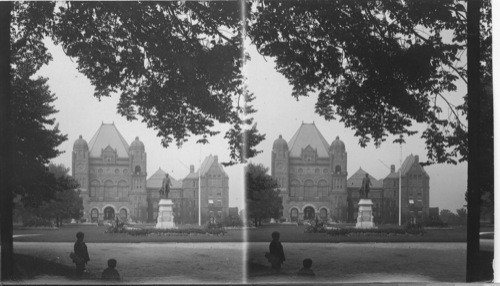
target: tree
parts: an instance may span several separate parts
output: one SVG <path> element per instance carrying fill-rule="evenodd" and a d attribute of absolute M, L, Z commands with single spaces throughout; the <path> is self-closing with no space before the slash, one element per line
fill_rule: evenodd
<path fill-rule="evenodd" d="M 50 164 L 49 167 L 50 172 L 54 175 L 57 181 L 57 185 L 58 189 L 54 197 L 54 198 L 44 203 L 35 209 L 35 212 L 41 217 L 46 219 L 55 220 L 58 227 L 62 225 L 63 220 L 70 219 L 78 219 L 82 217 L 83 213 L 83 201 L 80 195 L 80 191 L 76 189 L 79 185 L 73 178 L 68 175 L 69 169 L 62 165 L 58 165 Z"/>
<path fill-rule="evenodd" d="M 282 198 L 279 193 L 277 181 L 269 175 L 267 174 L 268 169 L 261 164 L 257 165 L 250 163 L 245 168 L 245 188 L 246 208 L 247 217 L 254 220 L 255 227 L 261 225 L 262 220 L 270 218 L 279 219 L 283 208 L 282 203 Z"/>
<path fill-rule="evenodd" d="M 241 117 L 249 114 L 247 106 L 243 107 L 245 95 L 250 102 L 251 97 L 246 96 L 242 66 L 246 58 L 242 53 L 243 43 L 241 23 L 240 3 L 235 1 L 193 2 L 173 2 L 66 2 L 54 16 L 52 35 L 55 42 L 61 44 L 66 54 L 77 59 L 78 69 L 90 79 L 95 88 L 95 96 L 99 98 L 119 92 L 118 112 L 129 120 L 136 120 L 140 116 L 149 128 L 157 130 L 163 145 L 167 148 L 174 140 L 179 147 L 192 135 L 202 136 L 197 142 L 208 143 L 208 137 L 220 133 L 213 129 L 215 122 L 232 125 L 225 135 L 230 145 L 231 164 L 245 161 L 245 157 L 259 152 L 255 148 L 263 139 L 254 126 L 248 128 Z"/>
<path fill-rule="evenodd" d="M 373 140 L 376 145 L 381 144 L 390 135 L 397 135 L 395 142 L 404 142 L 402 135 L 409 136 L 417 133 L 413 126 L 416 122 L 427 126 L 421 137 L 426 140 L 428 163 L 456 163 L 467 159 L 467 126 L 465 119 L 467 112 L 467 103 L 465 99 L 458 103 L 450 93 L 457 91 L 457 81 L 467 82 L 467 69 L 463 62 L 462 55 L 466 49 L 466 2 L 458 0 L 420 1 L 347 1 L 273 1 L 259 2 L 253 10 L 249 34 L 260 54 L 276 58 L 276 69 L 285 76 L 293 87 L 293 96 L 297 98 L 317 92 L 316 112 L 328 120 L 337 119 L 356 131 L 361 147 Z M 487 63 L 491 56 L 491 12 L 488 18 L 489 4 L 486 0 L 483 7 L 482 38 L 484 71 L 491 76 L 491 68 Z"/>
<path fill-rule="evenodd" d="M 4 181 L 2 193 L 2 280 L 8 280 L 13 278 L 12 254 L 13 253 L 12 230 L 13 194 L 20 196 L 25 206 L 34 207 L 40 206 L 43 202 L 54 198 L 58 187 L 57 179 L 49 171 L 48 166 L 49 160 L 60 154 L 56 147 L 66 140 L 66 136 L 61 134 L 54 120 L 51 116 L 57 112 L 52 104 L 56 97 L 50 92 L 46 83 L 47 79 L 34 76 L 41 66 L 47 63 L 51 58 L 44 46 L 42 40 L 47 35 L 46 16 L 52 14 L 53 4 L 47 3 L 39 5 L 37 10 L 29 4 L 16 2 L 12 4 L 14 8 L 10 16 L 12 6 L 1 7 L 2 12 L 7 11 L 13 25 L 8 25 L 8 31 L 2 30 L 1 39 L 10 39 L 10 48 L 5 54 L 2 50 L 2 65 L 7 60 L 9 72 L 1 74 L 9 81 L 10 88 L 2 90 L 2 98 L 7 98 L 2 107 L 2 114 L 7 114 L 7 118 L 2 118 L 2 138 L 5 140 L 2 151 L 8 153 L 3 158 L 9 165 L 1 170 L 1 176 Z"/>

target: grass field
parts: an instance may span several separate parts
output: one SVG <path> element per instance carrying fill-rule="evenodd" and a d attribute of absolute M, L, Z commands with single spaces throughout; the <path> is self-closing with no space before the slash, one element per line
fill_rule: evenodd
<path fill-rule="evenodd" d="M 285 225 L 269 224 L 271 225 L 265 225 L 256 229 L 249 230 L 248 235 L 248 241 L 253 242 L 267 242 L 271 241 L 271 234 L 274 230 L 280 232 L 280 240 L 283 242 L 332 242 L 336 243 L 341 242 L 466 242 L 467 237 L 466 228 L 425 229 L 425 235 L 408 235 L 386 236 L 375 236 L 371 235 L 363 236 L 332 236 L 325 233 L 304 233 L 305 226 Z"/>
<path fill-rule="evenodd" d="M 85 242 L 133 243 L 146 242 L 244 242 L 244 231 L 241 229 L 229 229 L 225 235 L 185 234 L 171 234 L 163 236 L 156 235 L 140 236 L 134 236 L 122 233 L 105 233 L 106 227 L 102 226 L 88 225 L 70 225 L 65 225 L 58 229 L 34 229 L 14 228 L 14 241 L 25 242 L 74 242 L 76 239 L 75 235 L 79 231 L 85 232 Z M 281 241 L 286 242 L 330 242 L 334 243 L 343 242 L 466 242 L 467 236 L 465 228 L 426 229 L 425 235 L 365 236 L 333 236 L 323 233 L 304 233 L 305 226 L 271 224 L 252 229 L 248 229 L 248 242 L 270 242 L 272 231 L 279 231 L 281 235 Z"/>
<path fill-rule="evenodd" d="M 158 235 L 152 235 L 134 236 L 123 233 L 105 233 L 107 227 L 101 226 L 78 224 L 68 224 L 63 226 L 58 229 L 15 228 L 14 229 L 14 241 L 19 242 L 72 242 L 76 241 L 76 233 L 80 231 L 84 232 L 85 236 L 85 241 L 91 243 L 95 242 L 114 243 L 128 243 L 151 242 L 243 242 L 243 231 L 229 229 L 225 235 L 191 234 L 171 234 L 162 236 Z"/>

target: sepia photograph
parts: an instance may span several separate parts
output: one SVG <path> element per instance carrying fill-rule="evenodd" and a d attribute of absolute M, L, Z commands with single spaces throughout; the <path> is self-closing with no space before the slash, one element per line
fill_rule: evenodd
<path fill-rule="evenodd" d="M 491 0 L 369 0 L 327 0 L 239 1 L 74 1 L 0 2 L 0 109 L 1 281 L 6 284 L 249 284 L 494 283 L 493 35 L 492 15 L 495 10 Z"/>

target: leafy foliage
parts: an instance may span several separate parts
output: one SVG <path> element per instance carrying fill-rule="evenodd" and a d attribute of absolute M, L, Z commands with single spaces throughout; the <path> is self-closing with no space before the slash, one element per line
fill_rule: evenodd
<path fill-rule="evenodd" d="M 221 132 L 213 129 L 215 122 L 231 124 L 231 128 L 225 135 L 231 146 L 231 163 L 245 161 L 242 152 L 249 156 L 255 152 L 255 145 L 246 144 L 246 150 L 242 150 L 243 137 L 256 139 L 246 141 L 256 145 L 264 138 L 255 130 L 255 125 L 247 132 L 242 125 L 241 113 L 246 113 L 240 105 L 240 99 L 246 94 L 241 69 L 245 58 L 242 54 L 242 41 L 239 3 L 231 1 L 217 2 L 67 2 L 55 15 L 53 37 L 57 43 L 61 43 L 67 55 L 77 59 L 78 69 L 90 79 L 95 88 L 95 96 L 99 98 L 120 93 L 118 112 L 129 120 L 140 118 L 151 128 L 157 130 L 163 145 L 167 148 L 174 140 L 179 147 L 192 135 L 201 136 L 198 142 L 207 143 L 207 138 Z"/>
<path fill-rule="evenodd" d="M 69 169 L 62 165 L 58 165 L 50 164 L 49 167 L 50 173 L 53 174 L 56 179 L 56 185 L 52 187 L 56 190 L 53 198 L 35 207 L 31 207 L 32 211 L 40 217 L 49 220 L 55 220 L 58 227 L 62 225 L 63 220 L 72 219 L 78 219 L 82 217 L 83 213 L 83 201 L 80 196 L 80 192 L 76 190 L 78 183 L 73 178 L 68 175 Z"/>
<path fill-rule="evenodd" d="M 466 225 L 467 223 L 467 213 L 465 208 L 461 208 L 463 209 L 457 209 L 456 212 L 458 213 L 454 213 L 449 210 L 445 209 L 441 210 L 440 213 L 440 220 L 449 225 Z"/>
<path fill-rule="evenodd" d="M 15 2 L 11 28 L 11 63 L 12 75 L 11 82 L 12 99 L 11 104 L 12 120 L 10 121 L 13 138 L 13 185 L 13 192 L 21 196 L 24 204 L 33 207 L 37 207 L 45 201 L 52 199 L 56 193 L 64 188 L 47 167 L 50 160 L 62 153 L 56 148 L 68 138 L 61 133 L 52 116 L 57 112 L 53 105 L 56 96 L 50 92 L 46 78 L 35 77 L 36 72 L 51 59 L 42 41 L 48 32 L 47 20 L 52 14 L 54 5 L 50 3 L 25 3 Z"/>
<path fill-rule="evenodd" d="M 281 215 L 282 207 L 282 197 L 279 195 L 278 184 L 276 180 L 267 174 L 268 169 L 261 164 L 257 165 L 250 163 L 245 168 L 245 195 L 247 211 L 247 216 L 255 221 L 255 226 L 258 226 L 263 219 L 273 218 L 278 220 Z"/>
<path fill-rule="evenodd" d="M 306 96 L 314 92 L 319 93 L 315 111 L 329 121 L 336 118 L 355 130 L 361 146 L 365 146 L 372 138 L 376 145 L 381 144 L 390 135 L 400 135 L 396 142 L 404 142 L 404 136 L 411 136 L 418 132 L 411 127 L 416 123 L 426 124 L 427 128 L 422 134 L 427 146 L 428 163 L 456 163 L 467 159 L 467 129 L 463 118 L 467 113 L 466 101 L 458 105 L 449 93 L 457 91 L 457 80 L 467 82 L 466 69 L 461 60 L 466 46 L 466 16 L 465 1 L 458 0 L 420 1 L 352 1 L 338 0 L 334 1 L 269 1 L 256 3 L 248 34 L 262 55 L 276 57 L 277 70 L 285 76 L 293 87 L 293 97 Z M 482 31 L 485 71 L 491 74 L 488 57 L 491 46 L 491 13 L 484 13 Z M 482 11 L 489 11 L 489 3 L 485 3 Z"/>
<path fill-rule="evenodd" d="M 223 227 L 207 227 L 202 229 L 200 228 L 194 228 L 172 229 L 166 229 L 144 228 L 122 228 L 121 233 L 126 233 L 133 236 L 150 235 L 188 235 L 192 234 L 207 235 L 224 235 L 226 232 Z"/>
<path fill-rule="evenodd" d="M 25 222 L 23 222 L 23 226 L 26 227 L 54 227 L 54 223 L 50 220 L 38 217 L 33 217 L 33 218 Z"/>
<path fill-rule="evenodd" d="M 398 235 L 423 235 L 425 232 L 420 228 L 394 228 L 372 229 L 367 229 L 345 228 L 339 229 L 327 230 L 327 234 L 334 236 L 360 236 L 358 235 L 367 236 L 377 236 Z"/>

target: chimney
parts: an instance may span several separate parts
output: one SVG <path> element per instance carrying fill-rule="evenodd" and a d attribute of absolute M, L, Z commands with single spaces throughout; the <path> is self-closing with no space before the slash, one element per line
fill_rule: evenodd
<path fill-rule="evenodd" d="M 419 157 L 420 156 L 416 155 L 413 157 L 415 158 L 415 162 L 418 163 L 419 163 Z"/>
<path fill-rule="evenodd" d="M 194 165 L 190 165 L 190 173 L 194 173 Z"/>
<path fill-rule="evenodd" d="M 392 174 L 393 173 L 395 172 L 395 166 L 396 165 L 392 164 L 390 169 Z"/>
<path fill-rule="evenodd" d="M 218 163 L 218 157 L 216 154 L 214 157 L 214 162 L 217 163 Z"/>

